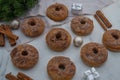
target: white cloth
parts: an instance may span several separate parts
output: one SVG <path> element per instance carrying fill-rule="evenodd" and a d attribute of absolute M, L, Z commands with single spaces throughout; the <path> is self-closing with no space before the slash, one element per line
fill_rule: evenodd
<path fill-rule="evenodd" d="M 60 25 L 65 23 L 71 20 L 70 19 L 69 17 L 71 16 L 75 16 L 71 13 L 71 7 L 72 3 L 82 3 L 83 5 L 83 9 L 81 14 L 94 14 L 96 10 L 100 10 L 106 6 L 110 5 L 110 4 L 114 2 L 111 0 L 40 0 L 38 4 L 39 5 L 37 5 L 29 12 L 30 13 L 26 15 L 29 16 L 34 16 L 39 14 L 46 17 L 46 18 L 48 22 L 50 27 L 51 26 Z M 69 16 L 67 19 L 61 22 L 55 22 L 52 20 L 51 20 L 47 17 L 46 16 L 46 10 L 51 4 L 55 4 L 53 3 L 61 3 L 65 5 L 66 5 L 69 10 Z"/>
<path fill-rule="evenodd" d="M 83 9 L 82 14 L 94 14 L 96 10 L 100 9 L 98 10 L 100 10 L 104 7 L 109 5 L 110 4 L 114 2 L 111 0 L 40 0 L 39 5 L 40 8 L 38 10 L 40 11 L 37 11 L 43 15 L 45 15 L 45 11 L 49 5 L 50 6 L 52 4 L 57 3 L 61 3 L 67 6 L 69 10 L 70 11 L 71 11 L 71 7 L 72 3 L 82 3 L 83 5 Z M 71 14 L 71 12 L 69 16 L 73 15 Z"/>

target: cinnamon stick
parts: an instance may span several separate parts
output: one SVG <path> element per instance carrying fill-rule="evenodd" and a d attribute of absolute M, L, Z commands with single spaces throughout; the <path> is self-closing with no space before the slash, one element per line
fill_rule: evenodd
<path fill-rule="evenodd" d="M 97 21 L 106 32 L 107 30 L 107 28 L 100 18 L 95 14 L 94 16 Z"/>
<path fill-rule="evenodd" d="M 34 80 L 25 74 L 21 72 L 18 72 L 17 77 L 18 78 L 21 80 Z"/>
<path fill-rule="evenodd" d="M 16 40 L 9 37 L 7 37 L 11 46 L 17 45 L 16 44 Z M 9 32 L 7 33 L 12 33 L 12 32 L 9 27 L 8 25 L 2 25 L 4 26 L 4 30 L 7 31 Z"/>
<path fill-rule="evenodd" d="M 9 37 L 15 40 L 19 39 L 17 38 L 19 37 L 15 35 L 7 31 L 6 31 L 0 27 L 0 33 L 4 34 Z"/>
<path fill-rule="evenodd" d="M 5 77 L 9 80 L 19 80 L 19 79 L 10 73 L 8 73 L 8 75 L 7 73 Z"/>
<path fill-rule="evenodd" d="M 4 34 L 0 33 L 0 45 L 1 47 L 5 46 L 5 38 Z M 3 27 L 1 26 L 0 26 L 1 28 Z"/>
<path fill-rule="evenodd" d="M 100 10 L 97 10 L 96 13 L 106 26 L 108 28 L 112 27 L 112 25 L 109 21 Z"/>

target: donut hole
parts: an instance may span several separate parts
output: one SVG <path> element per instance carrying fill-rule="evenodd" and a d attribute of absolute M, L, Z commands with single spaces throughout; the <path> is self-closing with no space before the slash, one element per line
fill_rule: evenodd
<path fill-rule="evenodd" d="M 81 24 L 85 24 L 86 22 L 83 20 L 80 21 Z"/>
<path fill-rule="evenodd" d="M 32 26 L 35 26 L 36 25 L 35 21 L 30 21 L 28 24 Z"/>
<path fill-rule="evenodd" d="M 55 9 L 56 11 L 60 11 L 61 8 L 60 7 L 56 7 Z"/>
<path fill-rule="evenodd" d="M 61 64 L 60 63 L 59 68 L 60 70 L 64 70 L 65 69 L 65 65 Z"/>
<path fill-rule="evenodd" d="M 116 34 L 112 34 L 112 37 L 115 39 L 119 39 L 119 36 Z"/>
<path fill-rule="evenodd" d="M 61 34 L 59 33 L 56 34 L 56 39 L 60 39 L 61 38 Z"/>
<path fill-rule="evenodd" d="M 22 51 L 22 55 L 24 56 L 27 56 L 28 54 L 28 52 L 26 51 Z"/>
<path fill-rule="evenodd" d="M 94 48 L 92 49 L 94 54 L 97 54 L 98 53 L 98 49 Z"/>

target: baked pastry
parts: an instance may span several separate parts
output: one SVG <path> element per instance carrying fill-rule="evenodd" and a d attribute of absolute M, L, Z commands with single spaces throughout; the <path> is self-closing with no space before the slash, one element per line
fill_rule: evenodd
<path fill-rule="evenodd" d="M 34 67 L 32 66 L 36 66 L 35 65 L 38 61 L 39 57 L 39 54 L 36 48 L 31 45 L 27 44 L 23 44 L 19 45 L 12 50 L 10 54 L 12 62 L 16 67 L 23 69 L 28 69 Z"/>
<path fill-rule="evenodd" d="M 50 76 L 52 80 L 71 80 L 73 77 L 76 71 L 76 68 L 73 62 L 67 57 L 59 56 L 55 56 L 57 57 L 53 57 L 48 63 L 47 68 L 48 75 Z"/>
<path fill-rule="evenodd" d="M 71 42 L 71 37 L 69 33 L 64 29 L 60 28 L 54 28 L 48 32 L 46 36 L 46 42 L 49 48 L 55 51 L 63 51 L 67 48 L 68 48 Z"/>
<path fill-rule="evenodd" d="M 28 17 L 27 19 L 26 17 L 20 25 L 22 32 L 27 36 L 32 37 L 36 37 L 42 34 L 44 30 L 45 25 L 43 20 L 41 18 L 35 17 Z"/>
<path fill-rule="evenodd" d="M 79 16 L 75 17 L 74 17 L 71 22 L 71 28 L 74 33 L 78 35 L 84 36 L 90 34 L 93 30 L 94 26 L 93 22 L 90 18 Z"/>
<path fill-rule="evenodd" d="M 120 31 L 115 29 L 111 29 L 113 30 L 109 30 L 104 33 L 103 36 L 102 40 L 105 47 L 110 50 L 113 51 L 120 51 Z"/>
<path fill-rule="evenodd" d="M 51 5 L 47 8 L 46 14 L 49 18 L 55 21 L 61 21 L 66 19 L 68 15 L 68 9 L 67 8 L 64 4 L 56 3 Z"/>
<path fill-rule="evenodd" d="M 107 59 L 108 55 L 108 53 L 105 47 L 101 44 L 96 43 L 92 42 L 85 44 L 81 49 L 80 56 L 81 54 L 81 60 L 82 58 L 83 62 L 89 66 L 94 67 L 98 67 L 102 65 Z"/>

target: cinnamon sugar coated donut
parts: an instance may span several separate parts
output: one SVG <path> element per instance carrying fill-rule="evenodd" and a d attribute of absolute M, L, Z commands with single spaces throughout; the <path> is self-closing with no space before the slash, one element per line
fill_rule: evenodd
<path fill-rule="evenodd" d="M 56 3 L 54 4 L 53 4 L 47 8 L 46 15 L 51 19 L 55 21 L 61 21 L 66 19 L 68 15 L 68 9 L 67 8 L 64 4 Z"/>
<path fill-rule="evenodd" d="M 21 24 L 20 26 L 23 33 L 27 36 L 32 37 L 36 37 L 42 34 L 44 30 L 45 25 L 42 19 L 37 17 L 28 17 L 30 18 L 25 18 Z"/>
<path fill-rule="evenodd" d="M 104 33 L 103 36 L 102 40 L 104 45 L 105 45 L 106 48 L 112 51 L 120 51 L 120 31 L 115 29 L 111 29 L 113 30 L 109 30 Z"/>
<path fill-rule="evenodd" d="M 60 28 L 54 28 L 48 32 L 46 36 L 46 42 L 49 48 L 55 51 L 63 51 L 68 48 L 71 42 L 71 37 L 69 33 L 64 29 Z"/>
<path fill-rule="evenodd" d="M 85 36 L 83 35 L 88 35 L 89 34 L 93 31 L 94 25 L 92 20 L 86 17 L 78 16 L 76 17 L 74 17 L 71 22 L 71 28 L 74 33 L 78 35 Z"/>
<path fill-rule="evenodd" d="M 53 57 L 48 63 L 47 68 L 48 75 L 50 76 L 52 80 L 71 80 L 73 77 L 76 71 L 76 68 L 73 62 L 67 57 L 59 56 L 55 56 L 57 57 Z"/>
<path fill-rule="evenodd" d="M 12 50 L 10 54 L 12 62 L 16 67 L 23 69 L 28 69 L 34 67 L 32 66 L 36 66 L 35 65 L 38 61 L 39 57 L 39 54 L 36 48 L 31 45 L 27 44 L 23 44 L 19 45 Z"/>
<path fill-rule="evenodd" d="M 90 42 L 92 43 L 88 43 L 84 45 L 81 49 L 80 56 L 81 54 L 81 58 L 86 65 L 93 67 L 98 67 L 102 65 L 107 59 L 108 55 L 108 53 L 105 47 L 101 44 Z"/>

